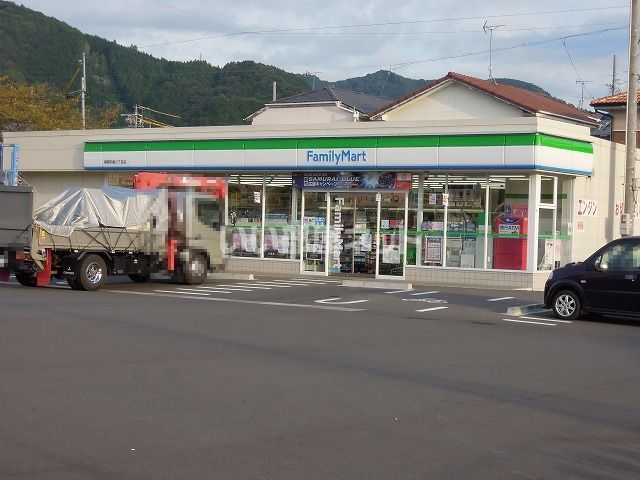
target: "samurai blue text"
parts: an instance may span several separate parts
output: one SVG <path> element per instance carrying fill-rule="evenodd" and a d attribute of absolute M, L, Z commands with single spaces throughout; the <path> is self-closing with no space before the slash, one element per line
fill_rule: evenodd
<path fill-rule="evenodd" d="M 333 163 L 337 165 L 341 163 L 367 162 L 367 151 L 353 152 L 349 149 L 346 150 L 330 150 L 325 153 L 318 153 L 313 150 L 307 150 L 306 156 L 307 162 L 320 162 Z"/>

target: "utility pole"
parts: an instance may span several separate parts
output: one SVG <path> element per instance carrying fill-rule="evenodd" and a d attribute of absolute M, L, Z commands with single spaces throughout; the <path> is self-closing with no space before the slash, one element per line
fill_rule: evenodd
<path fill-rule="evenodd" d="M 634 229 L 635 195 L 637 186 L 636 171 L 636 140 L 637 122 L 638 58 L 638 23 L 640 19 L 637 0 L 631 0 L 629 51 L 629 70 L 627 101 L 626 150 L 625 190 L 624 201 L 624 212 L 621 216 L 620 231 L 622 236 L 633 235 Z"/>
<path fill-rule="evenodd" d="M 277 82 L 275 81 L 273 82 L 272 95 L 272 100 L 274 103 L 277 99 Z"/>
<path fill-rule="evenodd" d="M 81 91 L 81 101 L 82 123 L 82 130 L 86 129 L 86 112 L 85 108 L 86 86 L 86 54 L 87 53 L 83 52 L 81 61 L 82 65 Z"/>
<path fill-rule="evenodd" d="M 616 91 L 617 82 L 616 61 L 616 54 L 614 54 L 613 57 L 613 66 L 612 77 L 612 81 L 610 85 L 608 85 L 610 88 L 610 94 L 611 96 L 615 95 Z"/>

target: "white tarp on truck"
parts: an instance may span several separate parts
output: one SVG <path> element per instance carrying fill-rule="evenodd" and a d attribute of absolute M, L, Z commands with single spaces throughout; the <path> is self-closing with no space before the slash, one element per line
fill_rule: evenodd
<path fill-rule="evenodd" d="M 101 188 L 70 188 L 35 210 L 33 222 L 52 235 L 68 237 L 77 229 L 102 228 L 124 228 L 132 230 L 148 230 L 153 217 L 164 223 L 167 217 L 166 191 L 160 190 L 136 190 L 119 187 L 105 187 Z"/>

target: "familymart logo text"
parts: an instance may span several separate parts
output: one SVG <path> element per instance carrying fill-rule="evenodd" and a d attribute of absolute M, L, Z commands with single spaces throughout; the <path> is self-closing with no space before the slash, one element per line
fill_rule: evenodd
<path fill-rule="evenodd" d="M 367 163 L 367 152 L 363 150 L 363 151 L 356 152 L 349 149 L 344 150 L 330 150 L 321 153 L 313 150 L 307 150 L 306 157 L 307 162 L 322 163 L 331 163 L 337 165 L 343 163 Z"/>

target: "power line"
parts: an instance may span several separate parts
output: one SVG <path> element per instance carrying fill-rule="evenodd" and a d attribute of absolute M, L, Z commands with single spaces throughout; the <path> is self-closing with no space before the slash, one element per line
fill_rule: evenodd
<path fill-rule="evenodd" d="M 299 32 L 309 32 L 334 29 L 364 28 L 381 26 L 402 25 L 409 25 L 444 22 L 485 19 L 504 18 L 523 16 L 555 14 L 566 13 L 595 11 L 628 8 L 628 5 L 615 5 L 617 6 L 598 7 L 578 9 L 572 9 L 548 11 L 538 11 L 508 14 L 476 16 L 443 18 L 441 19 L 417 20 L 390 22 L 383 22 L 363 24 L 340 25 L 313 27 L 284 28 L 265 30 L 249 30 L 189 39 L 145 45 L 139 48 L 148 48 L 194 42 L 198 41 L 222 38 L 245 35 L 256 35 L 274 33 Z"/>
<path fill-rule="evenodd" d="M 588 88 L 585 84 L 586 82 L 582 80 L 582 79 L 576 67 L 574 62 L 566 45 L 566 38 L 562 38 L 562 42 L 565 50 L 576 75 L 578 78 L 577 83 L 581 83 L 583 92 L 585 88 L 591 97 L 591 98 L 595 98 Z M 582 99 L 581 101 L 581 106 L 582 104 Z"/>

